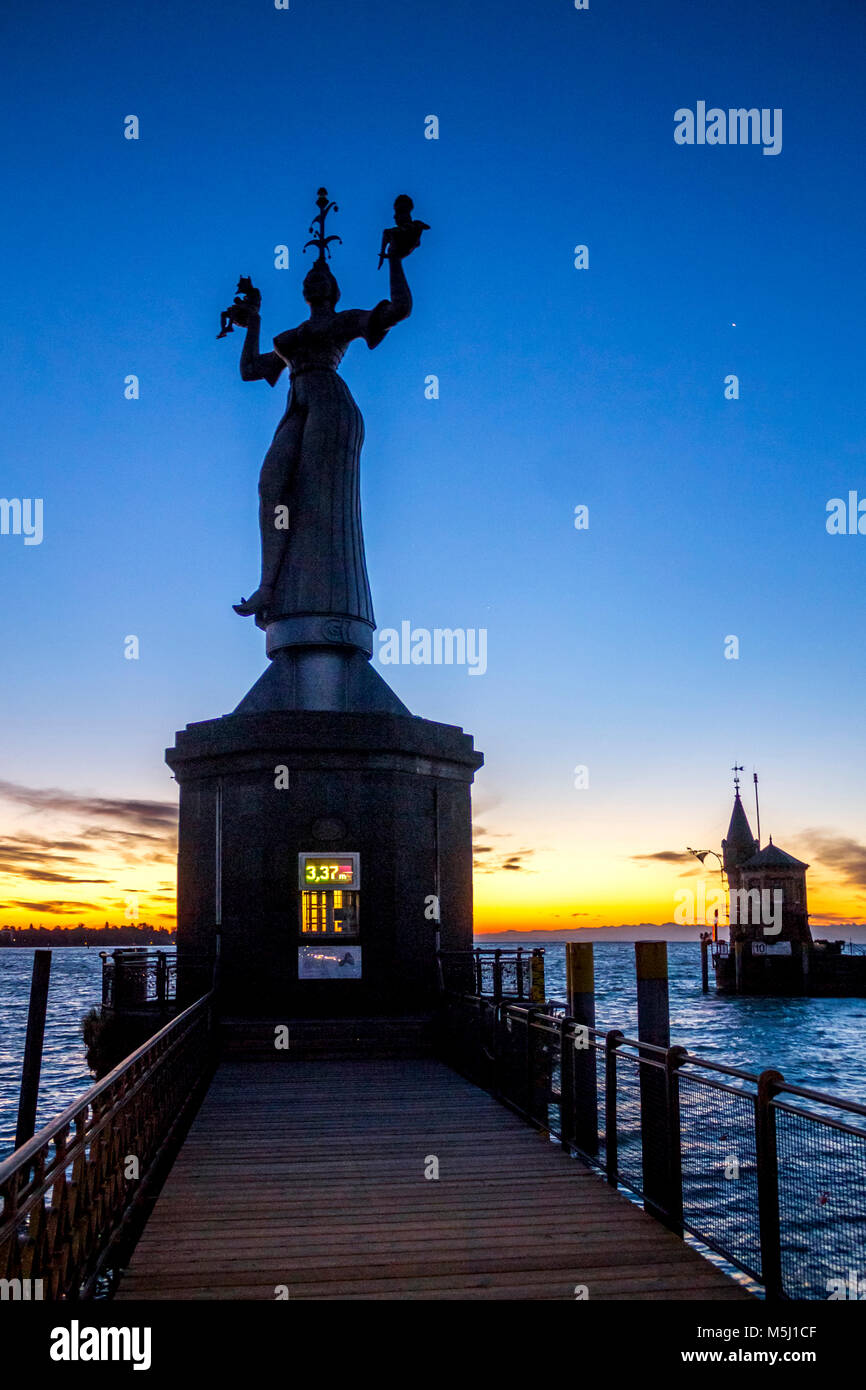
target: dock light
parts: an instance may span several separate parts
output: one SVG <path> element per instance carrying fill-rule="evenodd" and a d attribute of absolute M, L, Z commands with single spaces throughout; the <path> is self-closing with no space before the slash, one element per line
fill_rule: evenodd
<path fill-rule="evenodd" d="M 706 858 L 711 855 L 717 858 L 719 865 L 719 870 L 720 876 L 724 883 L 724 872 L 723 861 L 717 852 L 710 850 L 696 850 L 691 847 L 687 846 L 687 851 L 700 861 L 703 866 Z M 714 920 L 712 926 L 712 939 L 714 943 L 718 940 L 718 910 L 716 910 Z"/>

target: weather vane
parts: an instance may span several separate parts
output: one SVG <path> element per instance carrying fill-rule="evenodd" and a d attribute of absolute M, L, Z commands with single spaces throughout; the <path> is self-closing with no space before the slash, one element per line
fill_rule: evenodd
<path fill-rule="evenodd" d="M 341 243 L 341 238 L 335 234 L 325 236 L 325 221 L 329 211 L 339 212 L 338 204 L 329 200 L 326 188 L 320 187 L 316 201 L 319 211 L 308 228 L 313 238 L 304 245 L 304 254 L 309 246 L 314 246 L 318 248 L 318 255 L 317 262 L 325 262 L 326 258 L 330 259 L 330 243 L 334 241 Z M 318 231 L 315 230 L 318 223 Z"/>
<path fill-rule="evenodd" d="M 740 782 L 739 775 L 744 769 L 742 765 L 733 765 L 732 770 L 734 774 L 734 786 L 736 791 L 738 791 Z"/>

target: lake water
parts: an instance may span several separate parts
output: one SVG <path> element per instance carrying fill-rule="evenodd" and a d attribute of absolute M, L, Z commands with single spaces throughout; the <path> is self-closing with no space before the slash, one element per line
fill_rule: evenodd
<path fill-rule="evenodd" d="M 102 963 L 97 949 L 62 947 L 53 951 L 37 1117 L 37 1129 L 52 1119 L 94 1082 L 87 1068 L 81 1030 L 82 1016 L 101 1000 Z M 16 947 L 0 949 L 0 1159 L 13 1150 L 34 950 Z"/>
<path fill-rule="evenodd" d="M 672 1041 L 707 1059 L 727 1062 L 755 1072 L 774 1066 L 788 1079 L 862 1102 L 866 1092 L 866 999 L 727 998 L 701 992 L 699 947 L 690 943 L 669 944 Z M 54 951 L 36 1127 L 52 1119 L 93 1081 L 86 1067 L 80 1019 L 101 998 L 101 961 L 97 948 L 60 948 Z M 13 1148 L 33 954 L 31 949 L 0 948 L 0 1158 Z M 636 1035 L 636 1002 L 633 945 L 601 942 L 595 946 L 597 1021 L 599 1028 L 618 1027 L 631 1037 Z M 564 945 L 545 947 L 546 986 L 549 997 L 565 998 Z"/>

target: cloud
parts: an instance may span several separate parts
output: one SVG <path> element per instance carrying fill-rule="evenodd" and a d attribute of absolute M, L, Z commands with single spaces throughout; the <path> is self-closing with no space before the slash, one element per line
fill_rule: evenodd
<path fill-rule="evenodd" d="M 80 814 L 89 817 L 109 817 L 130 823 L 144 829 L 166 829 L 174 826 L 177 815 L 176 803 L 120 798 L 108 798 L 51 788 L 39 789 L 0 780 L 0 797 L 33 810 Z"/>
<path fill-rule="evenodd" d="M 823 923 L 863 925 L 857 921 L 857 914 L 853 914 L 849 913 L 845 914 L 820 911 L 815 913 L 810 912 L 810 923 L 813 928 Z"/>
<path fill-rule="evenodd" d="M 158 843 L 164 841 L 164 834 L 157 834 L 116 829 L 95 826 L 81 831 L 82 837 L 86 839 L 98 838 L 105 841 L 115 842 L 120 845 L 126 845 L 132 848 L 137 848 L 136 842 L 141 841 L 152 843 Z M 172 820 L 171 829 L 175 830 L 175 824 Z"/>
<path fill-rule="evenodd" d="M 686 851 L 663 850 L 656 852 L 630 856 L 634 861 L 653 861 L 671 863 L 686 863 L 694 860 L 694 856 Z"/>
<path fill-rule="evenodd" d="M 56 858 L 67 858 L 67 854 L 58 854 L 57 851 L 88 851 L 90 847 L 84 837 L 73 840 L 65 840 L 49 839 L 33 835 L 25 837 L 11 836 L 0 842 L 0 856 L 11 854 L 19 858 L 39 858 L 47 852 L 51 852 Z"/>
<path fill-rule="evenodd" d="M 47 901 L 38 901 L 12 900 L 5 903 L 0 903 L 0 910 L 18 908 L 28 911 L 37 913 L 41 912 L 50 915 L 68 915 L 71 911 L 84 912 L 91 910 L 90 903 L 70 902 L 61 900 Z"/>
<path fill-rule="evenodd" d="M 832 869 L 844 882 L 866 888 L 866 846 L 850 837 L 842 835 L 832 831 L 820 829 L 808 829 L 803 831 L 801 838 L 811 847 L 806 852 L 812 858 L 819 860 L 822 866 Z"/>
<path fill-rule="evenodd" d="M 525 861 L 536 852 L 532 849 L 523 849 L 509 853 L 495 854 L 490 846 L 477 846 L 473 848 L 475 854 L 481 853 L 492 857 L 474 861 L 474 868 L 480 872 L 490 873 L 502 871 L 516 871 L 536 872 L 529 868 Z"/>
<path fill-rule="evenodd" d="M 0 862 L 0 871 L 14 877 L 34 882 L 74 884 L 108 884 L 114 880 L 103 878 L 78 878 L 56 873 L 45 869 L 13 867 Z"/>
<path fill-rule="evenodd" d="M 123 908 L 126 898 L 112 896 L 126 891 L 126 877 L 149 878 L 166 869 L 175 860 L 177 811 L 174 803 L 131 798 L 110 798 L 58 789 L 31 788 L 20 784 L 0 780 L 0 800 L 10 808 L 20 808 L 38 818 L 38 834 L 23 832 L 21 820 L 13 832 L 5 834 L 0 842 L 0 875 L 7 879 L 6 891 L 18 892 L 32 885 L 68 885 L 93 887 L 93 901 L 88 904 L 55 900 L 29 902 L 16 898 L 5 905 L 35 914 L 58 915 L 74 912 L 104 912 L 106 903 L 115 902 Z M 96 894 L 96 886 L 113 889 L 112 895 Z M 44 833 L 56 825 L 59 833 L 54 838 Z M 138 891 L 144 899 L 148 896 L 147 887 Z M 174 887 L 162 880 L 161 890 Z"/>

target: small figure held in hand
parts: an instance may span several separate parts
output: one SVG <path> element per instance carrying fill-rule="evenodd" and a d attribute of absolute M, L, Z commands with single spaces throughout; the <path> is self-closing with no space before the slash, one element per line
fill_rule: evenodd
<path fill-rule="evenodd" d="M 414 203 L 408 195 L 402 194 L 396 198 L 394 205 L 395 227 L 384 229 L 379 256 L 378 268 L 381 268 L 386 258 L 403 259 L 419 246 L 423 231 L 430 229 L 428 224 L 412 218 Z"/>
<path fill-rule="evenodd" d="M 220 314 L 221 330 L 217 337 L 222 338 L 233 331 L 233 326 L 247 327 L 252 315 L 257 315 L 261 306 L 261 294 L 252 284 L 250 277 L 241 276 L 238 282 L 237 291 L 233 304 Z"/>

